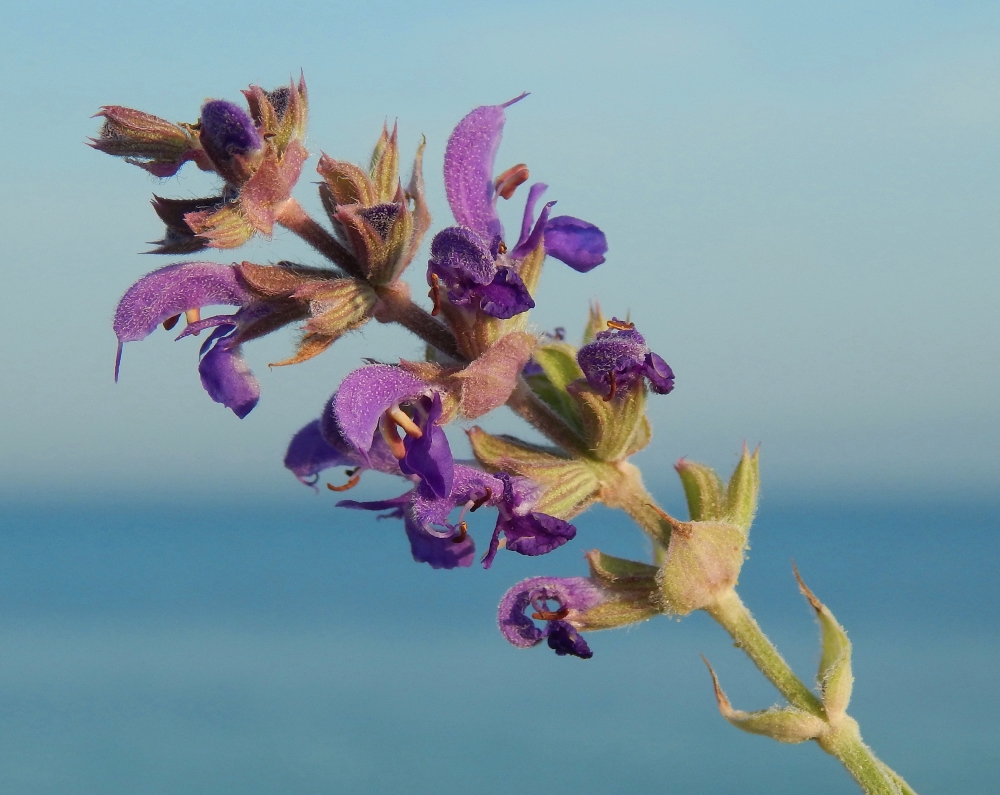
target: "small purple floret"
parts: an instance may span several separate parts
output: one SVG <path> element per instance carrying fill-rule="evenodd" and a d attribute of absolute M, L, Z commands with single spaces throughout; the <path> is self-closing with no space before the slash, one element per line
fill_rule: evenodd
<path fill-rule="evenodd" d="M 439 232 L 432 241 L 428 273 L 429 282 L 435 275 L 446 288 L 449 301 L 456 306 L 463 306 L 500 319 L 508 319 L 534 307 L 534 302 L 521 277 L 510 266 L 498 264 L 499 238 L 495 238 L 491 244 L 469 228 L 450 227 Z"/>
<path fill-rule="evenodd" d="M 663 395 L 673 390 L 674 375 L 672 370 L 664 360 L 650 350 L 641 334 L 636 329 L 620 329 L 614 328 L 597 334 L 594 340 L 579 350 L 577 360 L 590 385 L 603 395 L 620 394 L 626 391 L 645 377 L 649 379 L 652 390 Z M 624 325 L 614 318 L 613 323 Z"/>
<path fill-rule="evenodd" d="M 209 100 L 203 105 L 200 118 L 201 126 L 200 138 L 203 146 L 214 162 L 225 162 L 237 155 L 246 155 L 263 147 L 263 140 L 248 113 L 238 106 L 225 100 Z"/>
<path fill-rule="evenodd" d="M 519 648 L 529 648 L 548 638 L 548 645 L 560 655 L 570 655 L 588 659 L 592 653 L 572 622 L 574 613 L 586 611 L 606 601 L 605 593 L 587 578 L 564 578 L 534 577 L 518 583 L 505 594 L 498 608 L 498 622 L 501 632 L 508 641 Z M 546 621 L 544 629 L 539 628 L 529 613 L 553 617 L 537 619 Z"/>

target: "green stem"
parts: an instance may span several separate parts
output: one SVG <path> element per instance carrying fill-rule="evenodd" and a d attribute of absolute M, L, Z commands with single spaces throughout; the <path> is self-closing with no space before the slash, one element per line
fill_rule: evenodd
<path fill-rule="evenodd" d="M 827 716 L 823 705 L 813 692 L 800 680 L 763 632 L 747 608 L 734 590 L 729 590 L 718 597 L 715 603 L 705 609 L 733 638 L 737 646 L 743 650 L 760 670 L 792 705 L 809 712 L 825 720 Z"/>
<path fill-rule="evenodd" d="M 859 785 L 866 795 L 916 795 L 903 779 L 878 759 L 868 746 L 863 743 L 856 721 L 845 714 L 836 726 L 816 741 L 828 753 L 836 757 L 845 767 Z"/>

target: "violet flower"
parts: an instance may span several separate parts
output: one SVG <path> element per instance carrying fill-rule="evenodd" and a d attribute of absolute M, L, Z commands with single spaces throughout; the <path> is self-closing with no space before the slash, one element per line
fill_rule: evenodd
<path fill-rule="evenodd" d="M 535 304 L 524 282 L 515 270 L 507 264 L 497 264 L 507 260 L 500 255 L 500 237 L 495 237 L 490 244 L 473 230 L 461 227 L 449 227 L 438 233 L 432 242 L 427 281 L 432 285 L 438 280 L 445 285 L 449 301 L 454 305 L 480 311 L 496 318 L 507 319 L 533 308 Z"/>
<path fill-rule="evenodd" d="M 508 641 L 519 648 L 531 648 L 545 639 L 550 647 L 560 656 L 570 655 L 588 659 L 594 655 L 574 624 L 575 617 L 607 600 L 605 593 L 587 578 L 564 578 L 536 577 L 522 581 L 509 590 L 501 600 L 498 611 L 498 622 L 501 632 Z M 544 630 L 538 627 L 534 621 L 545 621 Z M 530 608 L 532 612 L 530 618 L 525 611 Z"/>
<path fill-rule="evenodd" d="M 390 501 L 365 502 L 341 501 L 337 506 L 367 510 L 394 510 L 392 515 L 404 517 L 409 524 L 407 528 L 408 535 L 417 534 L 429 546 L 431 537 L 452 543 L 464 543 L 469 539 L 465 517 L 467 512 L 474 512 L 485 506 L 497 508 L 498 516 L 487 552 L 482 561 L 483 568 L 490 568 L 499 549 L 501 535 L 505 537 L 507 549 L 528 556 L 544 555 L 575 537 L 576 528 L 567 522 L 543 513 L 532 511 L 537 491 L 535 484 L 526 478 L 512 477 L 505 473 L 492 474 L 461 464 L 455 464 L 452 491 L 445 497 L 436 496 L 422 480 L 415 489 Z M 462 510 L 455 522 L 448 521 L 452 511 L 460 506 Z M 447 545 L 440 544 L 436 547 L 441 554 L 448 551 Z M 474 547 L 469 546 L 469 562 Z M 465 561 L 457 565 L 470 565 Z"/>
<path fill-rule="evenodd" d="M 253 409 L 259 398 L 259 384 L 242 358 L 237 328 L 257 312 L 251 309 L 252 297 L 239 280 L 236 267 L 206 262 L 188 262 L 171 265 L 146 275 L 129 288 L 118 304 L 113 324 L 119 342 L 115 366 L 115 381 L 119 374 L 123 345 L 127 342 L 143 340 L 162 323 L 171 324 L 178 315 L 209 305 L 229 305 L 242 307 L 236 313 L 193 322 L 179 335 L 178 339 L 211 326 L 217 327 L 202 346 L 199 371 L 203 385 L 213 400 L 231 409 L 238 417 L 243 418 Z"/>
<path fill-rule="evenodd" d="M 451 492 L 454 464 L 445 433 L 437 423 L 443 411 L 440 395 L 432 391 L 430 385 L 397 366 L 373 364 L 354 371 L 347 376 L 333 398 L 333 415 L 342 436 L 357 452 L 366 464 L 370 464 L 370 453 L 377 431 L 399 462 L 403 474 L 418 476 L 437 497 L 444 497 Z M 402 410 L 404 404 L 410 408 L 410 414 Z M 400 438 L 399 429 L 406 435 Z"/>
<path fill-rule="evenodd" d="M 634 328 L 634 324 L 623 322 L 616 318 L 608 322 L 609 329 L 598 333 L 593 341 L 579 349 L 577 360 L 590 385 L 609 400 L 619 393 L 623 393 L 646 377 L 652 390 L 660 394 L 666 394 L 673 390 L 674 382 L 674 373 L 668 364 L 658 355 L 650 350 L 641 334 Z"/>
<path fill-rule="evenodd" d="M 446 149 L 444 170 L 447 199 L 456 221 L 477 234 L 490 247 L 496 239 L 502 240 L 504 231 L 496 210 L 497 195 L 509 198 L 518 184 L 528 178 L 527 168 L 519 165 L 494 180 L 494 165 L 505 121 L 504 109 L 527 95 L 523 94 L 501 105 L 478 107 L 461 120 L 450 136 Z M 540 183 L 531 187 L 524 213 L 520 238 L 511 253 L 512 260 L 520 259 L 536 247 L 544 234 L 546 253 L 564 262 L 579 271 L 586 272 L 604 261 L 607 245 L 604 233 L 592 224 L 567 215 L 549 219 L 549 212 L 554 202 L 546 204 L 536 224 L 532 222 L 534 205 L 547 186 Z"/>

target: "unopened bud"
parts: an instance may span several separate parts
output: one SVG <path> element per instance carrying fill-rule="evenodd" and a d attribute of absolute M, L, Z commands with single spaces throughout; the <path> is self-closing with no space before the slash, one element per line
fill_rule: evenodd
<path fill-rule="evenodd" d="M 661 605 L 665 612 L 681 616 L 686 615 L 695 610 L 710 607 L 723 594 L 730 591 L 736 584 L 744 559 L 746 537 L 740 528 L 730 523 L 709 521 L 695 522 L 680 522 L 664 513 L 664 518 L 670 523 L 671 531 L 665 562 L 659 572 Z"/>

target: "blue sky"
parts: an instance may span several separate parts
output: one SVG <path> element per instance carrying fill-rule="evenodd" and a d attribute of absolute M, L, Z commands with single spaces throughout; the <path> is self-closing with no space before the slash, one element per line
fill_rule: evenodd
<path fill-rule="evenodd" d="M 9 494 L 43 493 L 57 482 L 63 494 L 294 494 L 298 485 L 279 467 L 284 445 L 363 356 L 413 356 L 418 348 L 399 331 L 371 324 L 315 362 L 268 372 L 266 364 L 288 355 L 295 335 L 277 335 L 247 349 L 264 391 L 260 406 L 242 423 L 205 397 L 196 378 L 194 344 L 175 343 L 164 333 L 126 349 L 121 384 L 111 383 L 114 338 L 109 323 L 117 299 L 138 276 L 171 260 L 138 254 L 160 234 L 149 195 L 199 196 L 211 181 L 194 171 L 164 184 L 82 145 L 98 126 L 90 117 L 101 104 L 126 104 L 172 119 L 194 119 L 205 97 L 232 98 L 251 81 L 272 87 L 304 69 L 311 95 L 310 150 L 363 162 L 384 120 L 398 119 L 404 152 L 411 155 L 421 134 L 428 136 L 426 172 L 437 227 L 449 221 L 438 174 L 448 130 L 470 109 L 530 90 L 533 96 L 511 109 L 499 164 L 526 161 L 565 213 L 593 220 L 608 232 L 609 262 L 585 276 L 550 262 L 534 318 L 540 330 L 562 325 L 579 334 L 589 299 L 599 296 L 607 312 L 630 315 L 679 375 L 675 393 L 651 402 L 656 439 L 640 460 L 654 489 L 673 489 L 669 464 L 682 454 L 728 469 L 743 441 L 763 444 L 764 481 L 778 492 L 989 494 L 1000 470 L 998 212 L 1000 112 L 1000 9 L 989 3 L 614 3 L 306 3 L 295 5 L 174 3 L 141 13 L 132 5 L 99 2 L 77 7 L 42 2 L 9 4 L 0 49 L 8 144 L 0 155 L 7 305 L 1 320 L 9 343 L 0 352 L 0 490 Z M 317 259 L 287 233 L 216 259 Z M 306 167 L 297 196 L 318 210 Z M 499 416 L 491 427 L 517 431 L 517 420 Z"/>

